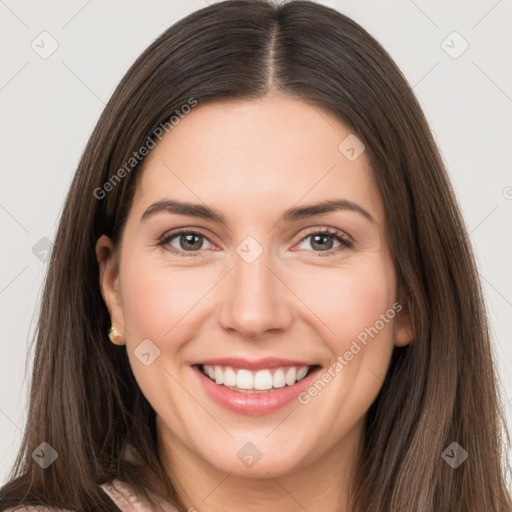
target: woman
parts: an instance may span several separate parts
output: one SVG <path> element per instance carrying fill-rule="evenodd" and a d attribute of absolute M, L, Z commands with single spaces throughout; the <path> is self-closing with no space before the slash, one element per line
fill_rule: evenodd
<path fill-rule="evenodd" d="M 69 192 L 58 231 L 42 303 L 27 429 L 12 479 L 0 491 L 1 510 L 33 505 L 73 510 L 318 510 L 374 512 L 511 510 L 500 460 L 502 420 L 484 307 L 468 237 L 445 170 L 421 109 L 405 80 L 383 48 L 356 23 L 326 6 L 298 1 L 276 6 L 264 1 L 228 1 L 203 8 L 172 26 L 138 58 L 116 89 L 90 139 Z"/>

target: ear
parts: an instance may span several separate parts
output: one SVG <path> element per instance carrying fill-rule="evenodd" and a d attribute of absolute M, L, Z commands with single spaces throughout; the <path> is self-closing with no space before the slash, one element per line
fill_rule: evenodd
<path fill-rule="evenodd" d="M 126 337 L 123 307 L 122 306 L 119 270 L 119 260 L 117 251 L 116 251 L 110 238 L 103 234 L 97 241 L 95 250 L 99 268 L 99 277 L 101 293 L 110 315 L 112 323 L 115 327 L 120 336 L 110 337 L 113 344 L 120 345 L 124 345 Z"/>
<path fill-rule="evenodd" d="M 401 306 L 401 308 L 397 313 L 395 318 L 394 333 L 394 345 L 400 347 L 408 345 L 413 342 L 415 335 L 407 299 L 402 291 L 399 291 L 398 302 Z"/>

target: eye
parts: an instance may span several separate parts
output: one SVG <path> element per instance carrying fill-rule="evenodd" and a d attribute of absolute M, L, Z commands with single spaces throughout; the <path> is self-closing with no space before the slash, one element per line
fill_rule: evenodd
<path fill-rule="evenodd" d="M 162 237 L 158 244 L 168 251 L 181 256 L 200 256 L 201 250 L 207 249 L 211 249 L 215 247 L 208 239 L 206 235 L 196 230 L 188 229 L 183 229 L 175 232 L 168 233 Z M 325 228 L 312 231 L 300 240 L 299 249 L 311 250 L 319 256 L 328 256 L 348 248 L 351 248 L 353 244 L 346 235 L 336 230 Z M 306 244 L 310 247 L 300 247 L 301 244 Z"/>
<path fill-rule="evenodd" d="M 325 228 L 326 229 L 317 230 L 306 235 L 301 241 L 299 245 L 299 249 L 313 250 L 315 252 L 324 253 L 318 256 L 330 255 L 344 249 L 352 247 L 352 243 L 345 235 L 338 231 Z M 308 247 L 300 247 L 300 244 L 305 244 L 310 246 Z"/>
<path fill-rule="evenodd" d="M 199 251 L 202 249 L 210 249 L 214 247 L 204 234 L 191 230 L 182 230 L 165 235 L 158 244 L 171 252 L 185 256 L 197 256 Z M 205 247 L 206 244 L 210 244 L 210 246 Z"/>

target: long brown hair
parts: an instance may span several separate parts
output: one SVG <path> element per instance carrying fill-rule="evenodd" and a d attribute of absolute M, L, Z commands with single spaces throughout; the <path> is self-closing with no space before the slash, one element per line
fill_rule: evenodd
<path fill-rule="evenodd" d="M 63 210 L 46 279 L 37 332 L 28 418 L 22 446 L 8 483 L 0 490 L 0 508 L 25 504 L 46 504 L 81 511 L 118 510 L 97 485 L 119 477 L 143 495 L 148 490 L 159 493 L 185 510 L 163 468 L 158 449 L 155 414 L 133 377 L 125 349 L 112 344 L 106 335 L 111 321 L 100 292 L 95 243 L 105 233 L 118 243 L 142 165 L 136 164 L 117 181 L 111 178 L 150 137 L 154 138 L 155 129 L 193 98 L 200 104 L 225 99 L 252 100 L 277 90 L 329 111 L 347 125 L 364 143 L 385 206 L 388 235 L 397 276 L 397 285 L 406 298 L 416 335 L 414 342 L 405 348 L 396 348 L 382 389 L 367 414 L 364 451 L 355 476 L 351 510 L 370 512 L 509 512 L 512 504 L 504 482 L 503 440 L 509 440 L 499 405 L 499 396 L 482 293 L 468 236 L 442 161 L 420 107 L 404 77 L 385 50 L 358 24 L 336 11 L 313 2 L 293 1 L 279 5 L 266 1 L 233 0 L 210 5 L 177 22 L 150 45 L 127 72 L 105 108 L 81 158 Z M 44 440 L 59 454 L 57 460 L 44 470 L 30 456 Z M 455 470 L 441 458 L 443 451 L 456 441 L 470 456 Z M 133 446 L 141 457 L 140 464 L 121 459 L 127 445 Z M 111 186 L 101 199 L 99 191 L 110 180 Z"/>

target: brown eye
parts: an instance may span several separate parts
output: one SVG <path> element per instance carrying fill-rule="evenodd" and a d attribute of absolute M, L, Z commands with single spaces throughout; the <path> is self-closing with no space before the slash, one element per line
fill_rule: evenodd
<path fill-rule="evenodd" d="M 201 249 L 203 244 L 203 238 L 201 235 L 191 234 L 183 234 L 178 237 L 178 244 L 180 249 L 187 251 L 192 251 Z"/>
<path fill-rule="evenodd" d="M 194 231 L 183 230 L 169 234 L 163 238 L 159 244 L 169 251 L 178 254 L 189 256 L 197 256 L 200 250 L 205 249 L 212 248 L 213 244 L 201 233 Z M 208 243 L 210 247 L 206 246 Z"/>
<path fill-rule="evenodd" d="M 300 249 L 311 250 L 315 252 L 328 254 L 335 253 L 346 248 L 350 248 L 353 244 L 340 233 L 336 231 L 326 230 L 315 232 L 313 232 L 304 237 L 301 241 L 298 247 Z M 300 244 L 306 244 L 310 247 L 304 246 L 300 248 Z"/>

